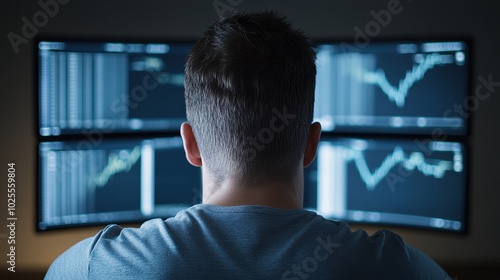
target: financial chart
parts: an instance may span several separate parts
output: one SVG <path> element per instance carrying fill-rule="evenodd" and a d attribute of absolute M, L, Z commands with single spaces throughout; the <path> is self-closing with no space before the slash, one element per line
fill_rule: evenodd
<path fill-rule="evenodd" d="M 464 198 L 466 189 L 465 153 L 463 144 L 457 142 L 381 139 L 338 138 L 322 141 L 319 146 L 316 166 L 313 175 L 317 185 L 316 195 L 317 201 L 315 208 L 320 214 L 331 218 L 363 222 L 398 224 L 403 223 L 409 225 L 428 227 L 458 231 L 462 229 L 465 212 Z"/>
<path fill-rule="evenodd" d="M 398 225 L 459 232 L 466 231 L 468 174 L 467 159 L 470 115 L 457 110 L 466 101 L 470 91 L 470 42 L 466 40 L 394 40 L 374 41 L 362 46 L 357 46 L 351 42 L 324 42 L 317 45 L 317 63 L 316 96 L 314 119 L 322 124 L 322 137 L 315 161 L 304 170 L 305 179 L 304 206 L 328 218 L 360 223 Z"/>
<path fill-rule="evenodd" d="M 185 120 L 184 95 L 184 62 L 191 45 L 187 43 L 133 43 L 99 42 L 40 41 L 38 45 L 39 117 L 39 135 L 46 136 L 80 134 L 84 131 L 100 130 L 107 134 L 133 132 L 155 132 L 177 128 Z"/>
<path fill-rule="evenodd" d="M 462 135 L 467 133 L 466 120 L 460 112 L 454 111 L 456 105 L 463 104 L 469 90 L 468 86 L 469 64 L 468 46 L 465 42 L 458 41 L 454 42 L 434 42 L 406 43 L 402 42 L 384 43 L 372 43 L 360 50 L 352 50 L 340 44 L 323 44 L 318 46 L 318 70 L 316 90 L 317 101 L 315 109 L 315 119 L 321 122 L 324 130 L 340 132 L 428 134 L 437 128 L 450 135 Z"/>
<path fill-rule="evenodd" d="M 201 174 L 198 169 L 189 165 L 185 159 L 180 137 L 168 137 L 166 138 L 126 139 L 116 139 L 106 140 L 96 146 L 82 140 L 45 142 L 40 143 L 39 152 L 41 181 L 39 190 L 40 196 L 40 214 L 39 228 L 44 229 L 69 225 L 130 221 L 138 221 L 153 217 L 164 217 L 174 215 L 180 210 L 200 202 L 200 194 Z"/>

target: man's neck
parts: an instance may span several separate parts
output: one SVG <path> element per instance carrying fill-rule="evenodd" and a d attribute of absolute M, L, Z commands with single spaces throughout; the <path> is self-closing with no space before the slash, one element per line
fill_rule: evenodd
<path fill-rule="evenodd" d="M 259 205 L 287 209 L 301 209 L 303 197 L 303 182 L 302 173 L 298 178 L 286 181 L 276 180 L 264 182 L 260 184 L 248 186 L 236 180 L 227 179 L 222 184 L 215 184 L 213 180 L 210 180 L 209 176 L 204 176 L 203 181 L 203 204 L 208 204 L 224 206 L 251 205 Z"/>

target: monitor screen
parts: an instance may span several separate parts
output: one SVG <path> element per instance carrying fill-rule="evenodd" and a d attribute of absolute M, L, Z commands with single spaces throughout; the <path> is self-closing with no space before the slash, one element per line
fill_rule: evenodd
<path fill-rule="evenodd" d="M 426 140 L 368 139 L 355 138 L 337 138 L 321 140 L 316 160 L 305 172 L 305 186 L 304 207 L 316 211 L 327 218 L 355 222 L 412 226 L 461 232 L 465 230 L 466 188 L 465 149 L 464 144 L 457 142 L 445 142 Z"/>
<path fill-rule="evenodd" d="M 464 135 L 468 133 L 467 121 L 468 115 L 465 111 L 469 89 L 470 61 L 470 44 L 466 41 L 372 41 L 361 46 L 344 43 L 325 43 L 317 45 L 317 71 L 315 119 L 321 122 L 324 131 L 359 133 L 431 134 L 436 133 L 451 135 Z"/>
<path fill-rule="evenodd" d="M 177 131 L 180 124 L 186 119 L 184 97 L 184 66 L 187 55 L 193 44 L 189 43 L 161 42 L 136 43 L 130 42 L 107 41 L 40 40 L 37 45 L 38 71 L 38 100 L 39 120 L 38 132 L 40 136 L 77 135 L 100 132 L 107 134 L 113 133 Z"/>
<path fill-rule="evenodd" d="M 39 144 L 39 205 L 38 230 L 96 224 L 101 224 L 140 221 L 156 217 L 168 217 L 174 215 L 180 210 L 201 202 L 201 173 L 199 169 L 192 166 L 186 160 L 180 137 L 165 137 L 161 138 L 125 139 L 111 139 L 96 143 L 85 140 L 43 142 Z"/>

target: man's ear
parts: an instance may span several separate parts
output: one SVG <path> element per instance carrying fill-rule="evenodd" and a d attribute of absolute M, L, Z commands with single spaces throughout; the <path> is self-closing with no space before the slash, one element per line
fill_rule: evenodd
<path fill-rule="evenodd" d="M 316 122 L 310 125 L 309 133 L 306 147 L 304 155 L 304 160 L 303 164 L 305 168 L 306 167 L 311 164 L 314 159 L 316 155 L 318 144 L 320 139 L 321 131 L 321 127 L 320 123 Z"/>
<path fill-rule="evenodd" d="M 186 158 L 191 165 L 198 167 L 202 167 L 202 160 L 201 156 L 192 128 L 189 123 L 185 122 L 181 124 L 180 130 L 186 157 Z"/>

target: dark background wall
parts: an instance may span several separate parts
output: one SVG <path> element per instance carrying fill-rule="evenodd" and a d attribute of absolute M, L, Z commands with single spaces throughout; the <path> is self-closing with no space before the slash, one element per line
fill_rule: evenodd
<path fill-rule="evenodd" d="M 18 271 L 43 270 L 62 252 L 77 241 L 96 233 L 101 227 L 66 230 L 40 233 L 35 232 L 36 178 L 34 106 L 35 98 L 35 88 L 33 76 L 33 40 L 29 38 L 15 52 L 7 37 L 9 31 L 22 35 L 23 16 L 32 21 L 33 14 L 42 10 L 37 1 L 7 1 L 1 9 L 0 69 L 1 73 L 0 100 L 0 156 L 5 182 L 8 161 L 16 161 L 17 189 L 17 260 L 16 267 Z M 495 87 L 488 98 L 480 102 L 473 112 L 472 122 L 473 126 L 471 164 L 470 226 L 468 234 L 462 235 L 416 230 L 392 228 L 411 244 L 427 253 L 441 264 L 463 265 L 500 264 L 500 215 L 500 171 L 498 142 L 500 144 L 500 87 Z M 212 1 L 153 1 L 96 1 L 67 0 L 66 4 L 59 4 L 59 11 L 44 24 L 39 24 L 37 35 L 112 36 L 136 38 L 177 38 L 196 39 L 206 26 L 219 17 Z M 390 22 L 374 37 L 379 38 L 437 36 L 471 36 L 474 41 L 472 84 L 478 86 L 478 76 L 491 77 L 495 81 L 500 81 L 500 46 L 498 13 L 500 9 L 499 1 L 448 1 L 400 0 L 401 12 L 392 16 Z M 234 3 L 237 10 L 244 11 L 270 8 L 278 10 L 314 38 L 351 39 L 355 36 L 354 27 L 364 28 L 374 18 L 369 12 L 387 9 L 388 0 L 337 1 L 282 1 L 220 0 L 224 3 Z M 0 234 L 1 270 L 6 272 L 6 256 L 7 250 L 5 209 L 0 209 Z M 0 189 L 1 207 L 6 208 L 6 181 Z M 363 227 L 371 233 L 375 227 Z"/>

